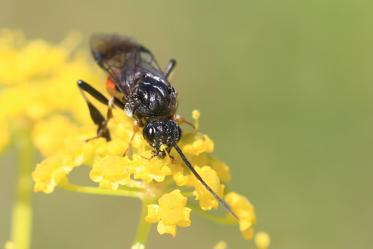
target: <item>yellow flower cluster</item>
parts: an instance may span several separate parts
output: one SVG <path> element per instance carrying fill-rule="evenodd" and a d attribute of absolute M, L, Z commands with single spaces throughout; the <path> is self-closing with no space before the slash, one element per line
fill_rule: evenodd
<path fill-rule="evenodd" d="M 35 129 L 34 138 L 41 150 L 50 156 L 37 165 L 32 177 L 35 181 L 34 190 L 49 193 L 53 192 L 56 186 L 66 184 L 70 172 L 75 168 L 81 166 L 90 166 L 90 179 L 98 184 L 99 188 L 114 191 L 122 189 L 142 191 L 142 198 L 159 203 L 149 205 L 146 220 L 152 223 L 158 222 L 158 231 L 162 234 L 167 233 L 176 235 L 176 226 L 184 227 L 190 226 L 191 222 L 189 216 L 191 209 L 186 207 L 187 198 L 182 191 L 190 192 L 202 210 L 209 210 L 217 208 L 219 203 L 194 176 L 187 171 L 178 155 L 171 151 L 171 155 L 163 159 L 152 156 L 152 149 L 144 139 L 141 132 L 134 133 L 134 121 L 125 115 L 123 111 L 115 109 L 113 113 L 113 117 L 109 122 L 112 140 L 107 142 L 103 137 L 86 141 L 95 135 L 95 126 L 86 126 L 77 127 L 65 117 L 58 116 L 39 122 Z M 203 179 L 217 194 L 223 197 L 225 185 L 230 180 L 229 167 L 210 155 L 213 141 L 196 130 L 186 131 L 181 141 L 180 145 Z M 242 219 L 240 222 L 241 230 L 246 233 L 245 237 L 249 238 L 248 233 L 255 221 L 253 208 L 246 210 L 249 206 L 243 201 L 243 197 L 231 193 L 226 196 L 227 202 Z M 67 131 L 58 132 L 63 126 L 72 128 Z M 65 141 L 57 145 L 52 141 Z M 250 212 L 250 216 L 243 212 Z"/>
<path fill-rule="evenodd" d="M 191 209 L 186 207 L 185 206 L 187 202 L 187 198 L 181 194 L 180 190 L 177 189 L 169 193 L 164 194 L 160 197 L 158 201 L 159 205 L 154 204 L 148 205 L 148 214 L 145 218 L 147 222 L 154 223 L 158 222 L 157 230 L 161 234 L 169 233 L 174 236 L 176 235 L 176 226 L 185 227 L 190 226 L 191 222 L 190 219 L 190 215 Z"/>
<path fill-rule="evenodd" d="M 37 166 L 32 175 L 35 184 L 33 190 L 51 194 L 57 187 L 91 193 L 100 190 L 100 193 L 136 197 L 148 204 L 148 213 L 145 219 L 150 223 L 158 223 L 158 232 L 162 234 L 166 233 L 175 236 L 177 227 L 187 227 L 191 225 L 190 214 L 192 210 L 198 208 L 204 211 L 216 209 L 219 203 L 186 168 L 178 154 L 173 151 L 163 159 L 153 156 L 152 149 L 144 139 L 141 131 L 136 132 L 133 119 L 126 116 L 123 110 L 115 109 L 108 125 L 112 138 L 110 142 L 102 138 L 90 139 L 96 135 L 96 128 L 90 120 L 87 107 L 76 86 L 76 80 L 84 79 L 101 92 L 105 84 L 95 85 L 104 81 L 104 75 L 87 55 L 74 51 L 78 39 L 74 34 L 59 44 L 51 44 L 39 39 L 26 42 L 21 33 L 12 31 L 1 31 L 0 36 L 0 105 L 4 107 L 0 113 L 0 150 L 7 145 L 13 133 L 18 127 L 27 128 L 35 146 L 45 158 Z M 252 237 L 255 220 L 254 208 L 246 198 L 235 193 L 225 193 L 225 187 L 231 178 L 228 166 L 211 155 L 214 149 L 214 143 L 208 136 L 198 131 L 200 113 L 196 110 L 192 114 L 196 129 L 185 130 L 179 145 L 196 170 L 211 188 L 228 203 L 240 219 L 239 224 L 241 233 L 248 239 Z M 89 177 L 97 187 L 88 187 L 70 183 L 69 174 L 80 166 L 90 167 Z M 103 113 L 106 107 L 95 103 Z M 235 224 L 234 220 L 227 212 L 227 216 Z"/>
<path fill-rule="evenodd" d="M 33 130 L 35 124 L 51 115 L 58 113 L 68 113 L 74 117 L 78 122 L 88 122 L 88 116 L 85 112 L 84 105 L 84 101 L 80 99 L 79 93 L 75 84 L 76 80 L 82 78 L 93 81 L 93 83 L 105 75 L 97 69 L 93 70 L 92 64 L 87 60 L 87 56 L 80 53 L 73 53 L 74 47 L 78 44 L 79 38 L 77 34 L 72 34 L 59 44 L 51 44 L 39 39 L 30 41 L 26 41 L 22 33 L 3 29 L 0 33 L 0 104 L 2 107 L 0 114 L 0 150 L 8 144 L 13 133 L 20 129 Z M 36 143 L 46 143 L 45 138 Z M 61 129 L 65 132 L 69 132 L 65 129 Z"/>

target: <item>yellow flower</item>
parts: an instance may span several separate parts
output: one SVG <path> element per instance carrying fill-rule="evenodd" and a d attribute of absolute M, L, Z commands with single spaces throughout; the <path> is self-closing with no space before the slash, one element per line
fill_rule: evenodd
<path fill-rule="evenodd" d="M 161 196 L 158 201 L 159 205 L 153 204 L 148 206 L 148 214 L 145 218 L 147 222 L 154 223 L 158 222 L 157 230 L 161 234 L 169 233 L 173 236 L 177 235 L 176 234 L 176 226 L 186 227 L 191 225 L 190 216 L 191 209 L 186 207 L 185 206 L 187 202 L 187 198 L 183 196 L 180 192 L 181 191 L 177 189 Z"/>
<path fill-rule="evenodd" d="M 113 139 L 117 139 L 127 143 L 125 144 L 128 145 L 132 136 L 134 132 L 134 121 L 126 115 L 123 115 L 123 111 L 121 110 L 115 109 L 113 110 L 114 114 L 113 118 L 110 120 L 109 125 L 108 125 L 112 135 Z M 139 135 L 141 134 L 137 134 L 135 135 Z M 85 109 L 87 112 L 86 108 Z"/>
<path fill-rule="evenodd" d="M 8 143 L 12 133 L 27 129 L 33 134 L 35 146 L 44 154 L 50 155 L 59 144 L 63 143 L 64 135 L 69 135 L 69 130 L 74 131 L 74 126 L 78 126 L 83 123 L 88 125 L 89 118 L 84 101 L 82 100 L 76 84 L 77 79 L 83 78 L 94 83 L 105 75 L 91 64 L 91 60 L 81 53 L 72 53 L 73 48 L 78 44 L 79 36 L 72 34 L 59 44 L 54 44 L 38 39 L 27 42 L 21 32 L 2 30 L 0 34 L 0 105 L 8 107 L 2 109 L 0 113 L 0 128 L 2 128 L 2 134 L 0 138 L 0 149 Z M 37 122 L 44 122 L 46 118 L 53 120 L 52 115 L 68 114 L 73 122 L 59 132 L 64 133 L 53 140 L 42 135 L 41 126 Z M 51 132 L 51 126 L 45 133 Z M 50 147 L 45 143 L 50 143 Z M 57 122 L 53 123 L 58 126 Z"/>
<path fill-rule="evenodd" d="M 189 181 L 195 188 L 194 194 L 197 201 L 199 200 L 200 207 L 204 210 L 210 210 L 218 206 L 218 202 L 210 192 L 192 175 L 190 175 Z M 200 167 L 196 166 L 195 168 L 198 173 L 211 188 L 215 192 L 220 196 L 222 196 L 224 191 L 224 185 L 220 184 L 220 180 L 217 174 L 211 167 L 207 166 Z"/>
<path fill-rule="evenodd" d="M 270 244 L 270 239 L 269 235 L 265 232 L 257 232 L 255 236 L 255 240 L 256 248 L 259 249 L 268 249 L 268 248 Z"/>
<path fill-rule="evenodd" d="M 230 170 L 229 168 L 224 162 L 217 159 L 212 156 L 211 154 L 207 153 L 203 153 L 196 156 L 191 156 L 190 158 L 195 164 L 196 165 L 206 165 L 210 166 L 213 170 L 215 170 L 218 175 L 219 179 L 224 183 L 228 183 L 231 179 Z"/>
<path fill-rule="evenodd" d="M 64 159 L 59 156 L 53 156 L 55 157 L 50 157 L 45 160 L 39 164 L 37 166 L 32 175 L 35 182 L 34 189 L 36 191 L 41 191 L 45 193 L 51 193 L 54 189 L 67 174 L 69 174 L 73 167 L 73 165 L 68 165 L 64 163 Z"/>
<path fill-rule="evenodd" d="M 66 144 L 64 149 L 61 149 L 60 153 L 46 158 L 45 160 L 38 164 L 32 175 L 33 179 L 35 183 L 34 190 L 35 192 L 41 191 L 46 193 L 50 193 L 54 191 L 55 187 L 69 174 L 74 167 L 79 166 L 86 162 L 91 162 L 94 154 L 101 148 L 105 145 L 104 139 L 96 139 L 85 143 L 83 139 L 78 140 L 66 140 Z"/>
<path fill-rule="evenodd" d="M 30 42 L 26 43 L 23 34 L 19 32 L 7 30 L 0 31 L 0 55 L 1 53 L 0 62 L 0 82 L 3 84 L 14 84 L 23 83 L 30 79 L 47 76 L 49 72 L 53 72 L 59 69 L 61 65 L 63 65 L 70 52 L 63 46 L 52 46 L 43 40 L 37 39 Z M 66 43 L 70 43 L 73 41 L 66 41 Z"/>
<path fill-rule="evenodd" d="M 213 142 L 207 135 L 196 132 L 192 132 L 194 133 L 186 133 L 183 137 L 182 146 L 181 146 L 184 153 L 188 154 L 197 155 L 197 156 L 203 153 L 212 153 L 214 149 L 214 144 Z"/>
<path fill-rule="evenodd" d="M 64 144 L 66 138 L 74 136 L 79 134 L 79 128 L 65 116 L 61 115 L 54 115 L 54 116 L 36 123 L 32 135 L 34 143 L 38 147 L 42 154 L 46 156 L 51 155 L 61 149 Z"/>
<path fill-rule="evenodd" d="M 251 203 L 247 200 L 247 198 L 234 192 L 229 192 L 225 197 L 226 202 L 230 205 L 232 209 L 236 214 L 239 218 L 239 224 L 240 230 L 242 234 L 245 239 L 252 239 L 254 231 L 252 226 L 256 223 L 256 218 L 254 208 Z"/>
<path fill-rule="evenodd" d="M 151 159 L 150 160 L 138 155 L 134 155 L 133 159 L 135 167 L 134 168 L 134 178 L 136 179 L 140 179 L 145 182 L 148 183 L 152 182 L 153 180 L 157 182 L 163 182 L 166 176 L 170 175 L 171 171 L 169 166 L 169 162 L 163 159 L 157 158 L 155 157 Z"/>
<path fill-rule="evenodd" d="M 90 178 L 95 182 L 99 182 L 101 188 L 108 189 L 118 189 L 119 185 L 124 185 L 128 183 L 130 179 L 131 168 L 129 167 L 130 163 L 129 157 L 113 156 L 106 156 L 101 159 L 97 160 L 93 165 L 93 167 L 90 173 Z"/>
<path fill-rule="evenodd" d="M 194 125 L 195 129 L 199 129 L 199 124 L 200 112 L 197 110 L 193 110 L 192 113 L 192 117 L 194 121 Z"/>
<path fill-rule="evenodd" d="M 193 110 L 192 112 L 192 116 L 193 120 L 198 121 L 200 117 L 200 112 L 197 110 Z"/>

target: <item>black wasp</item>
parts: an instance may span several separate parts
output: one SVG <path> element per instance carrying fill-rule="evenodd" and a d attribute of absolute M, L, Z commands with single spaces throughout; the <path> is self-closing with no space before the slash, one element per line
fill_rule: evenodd
<path fill-rule="evenodd" d="M 102 94 L 96 90 L 87 83 L 81 80 L 78 81 L 78 85 L 87 104 L 89 109 L 91 118 L 98 127 L 97 136 L 111 140 L 110 133 L 107 127 L 108 120 L 112 117 L 112 113 L 111 109 L 116 106 L 124 110 L 127 114 L 135 119 L 138 126 L 143 128 L 143 136 L 153 149 L 155 156 L 162 157 L 166 155 L 165 151 L 161 150 L 161 145 L 166 145 L 168 153 L 173 147 L 178 153 L 185 164 L 195 176 L 204 186 L 234 217 L 238 219 L 237 215 L 232 211 L 225 201 L 220 198 L 209 186 L 196 171 L 177 144 L 181 137 L 182 133 L 176 113 L 177 107 L 177 93 L 174 87 L 170 83 L 168 79 L 177 62 L 172 58 L 164 70 L 162 70 L 151 52 L 132 38 L 113 34 L 96 34 L 91 37 L 90 44 L 92 54 L 97 64 L 109 74 L 107 82 L 107 89 L 112 98 L 109 100 Z M 89 94 L 102 103 L 108 106 L 108 111 L 106 119 L 97 109 L 85 96 L 85 92 Z"/>

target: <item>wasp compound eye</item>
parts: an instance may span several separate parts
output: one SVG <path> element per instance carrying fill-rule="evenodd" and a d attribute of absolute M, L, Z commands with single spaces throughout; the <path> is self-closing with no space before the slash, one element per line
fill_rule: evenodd
<path fill-rule="evenodd" d="M 143 135 L 144 137 L 148 142 L 153 141 L 155 140 L 157 131 L 155 125 L 154 127 L 153 123 L 148 123 L 148 125 L 144 127 L 143 131 Z"/>
<path fill-rule="evenodd" d="M 181 136 L 181 130 L 179 126 L 175 121 L 171 120 L 163 120 L 161 121 L 150 122 L 143 128 L 143 136 L 151 146 L 155 149 L 155 153 L 158 155 L 162 155 L 160 148 L 163 144 L 170 148 L 180 140 Z"/>

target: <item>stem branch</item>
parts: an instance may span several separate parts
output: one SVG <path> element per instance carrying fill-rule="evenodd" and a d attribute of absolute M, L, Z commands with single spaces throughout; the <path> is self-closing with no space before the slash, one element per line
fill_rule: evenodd
<path fill-rule="evenodd" d="M 15 204 L 13 208 L 12 219 L 11 239 L 14 243 L 17 249 L 29 249 L 31 240 L 32 216 L 31 196 L 32 192 L 32 180 L 31 175 L 32 169 L 34 162 L 34 152 L 33 147 L 30 136 L 27 132 L 20 132 L 16 140 L 19 153 L 19 159 L 17 171 L 18 176 L 17 178 L 16 195 L 16 199 Z"/>
<path fill-rule="evenodd" d="M 115 190 L 101 189 L 96 187 L 84 186 L 77 185 L 69 183 L 67 180 L 65 180 L 59 183 L 59 187 L 60 187 L 66 190 L 88 194 L 104 195 L 115 196 L 122 196 L 136 198 L 142 199 L 144 194 L 143 193 L 143 192 L 129 190 L 119 189 Z"/>
<path fill-rule="evenodd" d="M 136 233 L 135 239 L 131 248 L 132 249 L 145 249 L 146 244 L 149 234 L 151 228 L 151 224 L 145 221 L 145 217 L 147 214 L 147 204 L 149 204 L 145 201 L 142 202 L 142 207 L 141 211 L 140 218 Z"/>

